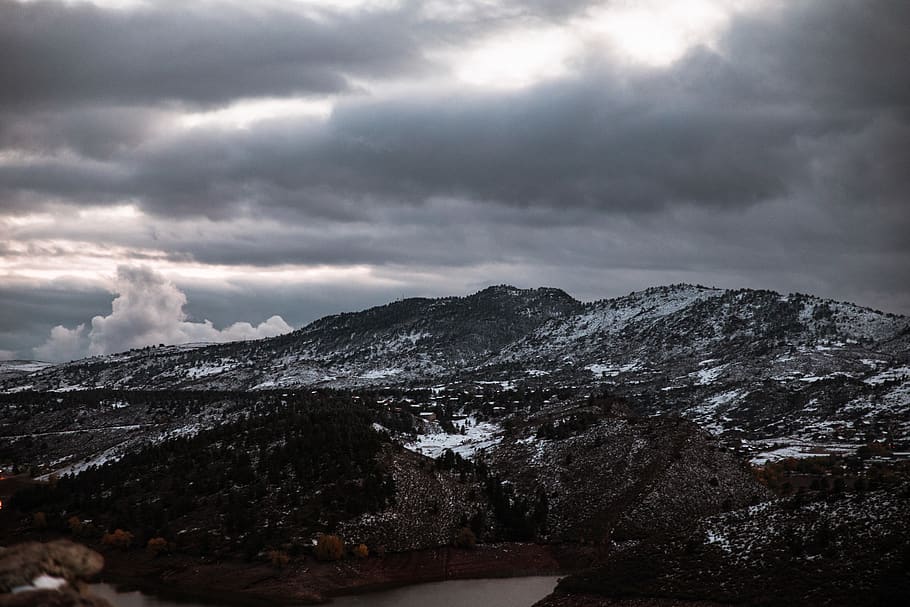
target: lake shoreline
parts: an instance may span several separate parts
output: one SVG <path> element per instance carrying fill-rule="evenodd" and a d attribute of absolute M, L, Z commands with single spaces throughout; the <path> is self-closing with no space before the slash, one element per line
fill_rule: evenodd
<path fill-rule="evenodd" d="M 563 575 L 579 569 L 589 562 L 590 554 L 583 547 L 572 545 L 549 545 L 518 543 L 481 544 L 471 550 L 448 547 L 439 547 L 363 559 L 323 563 L 309 557 L 297 559 L 280 568 L 264 563 L 250 563 L 228 560 L 217 562 L 181 555 L 155 557 L 139 551 L 105 553 L 106 565 L 101 581 L 167 598 L 252 607 L 279 605 L 325 604 L 335 597 L 376 592 L 432 582 L 459 580 Z"/>

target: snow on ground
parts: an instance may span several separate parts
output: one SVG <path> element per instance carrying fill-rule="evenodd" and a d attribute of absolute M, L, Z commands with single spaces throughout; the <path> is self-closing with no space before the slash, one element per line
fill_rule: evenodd
<path fill-rule="evenodd" d="M 108 448 L 95 456 L 69 465 L 42 476 L 37 477 L 36 480 L 41 481 L 49 480 L 52 476 L 61 477 L 67 474 L 71 474 L 75 475 L 94 466 L 100 466 L 110 461 L 117 461 L 124 455 L 124 443 Z"/>
<path fill-rule="evenodd" d="M 423 339 L 429 338 L 433 337 L 431 333 L 416 331 L 412 331 L 411 333 L 405 334 L 401 334 L 397 336 L 397 340 L 401 342 L 408 342 L 412 346 L 416 345 L 417 342 Z"/>
<path fill-rule="evenodd" d="M 185 426 L 159 433 L 159 435 L 151 440 L 153 443 L 157 443 L 179 437 L 187 437 L 192 436 L 205 429 L 206 429 L 206 426 L 200 423 L 192 423 Z"/>
<path fill-rule="evenodd" d="M 592 373 L 596 376 L 606 376 L 613 377 L 617 376 L 621 373 L 634 371 L 639 369 L 641 365 L 640 361 L 634 360 L 624 365 L 614 365 L 599 363 L 591 364 L 584 367 L 584 368 Z"/>
<path fill-rule="evenodd" d="M 34 388 L 34 384 L 27 384 L 18 386 L 2 391 L 2 393 L 12 394 L 15 393 L 31 390 Z"/>
<path fill-rule="evenodd" d="M 889 369 L 863 380 L 866 383 L 872 385 L 877 385 L 889 381 L 910 378 L 910 367 L 906 366 L 902 366 Z"/>
<path fill-rule="evenodd" d="M 82 428 L 71 430 L 52 431 L 5 436 L 4 438 L 13 439 L 32 437 L 32 438 L 57 435 L 66 435 L 82 433 L 89 433 L 110 430 L 136 430 L 153 424 L 128 424 L 126 425 L 115 425 L 87 428 Z"/>
<path fill-rule="evenodd" d="M 760 466 L 772 462 L 788 458 L 801 458 L 822 457 L 830 455 L 842 455 L 854 452 L 858 445 L 846 442 L 830 442 L 820 443 L 816 441 L 804 440 L 792 437 L 744 443 L 749 445 L 756 451 L 750 459 L 752 464 Z"/>
<path fill-rule="evenodd" d="M 887 361 L 878 359 L 870 359 L 864 358 L 859 360 L 861 363 L 874 369 L 882 365 L 887 364 Z"/>
<path fill-rule="evenodd" d="M 374 369 L 360 375 L 358 377 L 362 379 L 381 379 L 397 375 L 403 372 L 401 368 L 386 368 L 384 369 Z"/>
<path fill-rule="evenodd" d="M 733 390 L 724 392 L 716 395 L 707 400 L 707 405 L 714 409 L 720 406 L 728 404 L 744 396 L 741 390 L 735 389 Z"/>
<path fill-rule="evenodd" d="M 535 434 L 532 434 L 524 438 L 516 440 L 518 443 L 523 444 L 529 447 L 531 462 L 535 464 L 539 464 L 546 450 L 546 439 L 537 438 Z"/>
<path fill-rule="evenodd" d="M 239 363 L 235 361 L 232 361 L 221 364 L 206 364 L 187 368 L 185 372 L 189 378 L 196 379 L 220 374 L 237 367 Z"/>
<path fill-rule="evenodd" d="M 515 390 L 516 386 L 515 382 L 510 380 L 504 380 L 500 381 L 476 381 L 475 384 L 486 385 L 498 385 L 503 390 Z"/>
<path fill-rule="evenodd" d="M 698 385 L 706 385 L 716 381 L 728 366 L 727 364 L 722 364 L 715 367 L 700 369 L 689 375 L 696 375 L 697 377 L 695 384 Z"/>
<path fill-rule="evenodd" d="M 66 392 L 81 391 L 93 389 L 93 387 L 78 384 L 76 385 L 68 385 L 48 390 L 50 392 Z"/>
<path fill-rule="evenodd" d="M 706 532 L 706 542 L 709 544 L 716 544 L 723 550 L 728 553 L 732 553 L 732 547 L 728 538 L 718 529 L 708 529 Z"/>
<path fill-rule="evenodd" d="M 819 376 L 813 375 L 807 375 L 800 378 L 799 377 L 799 381 L 811 383 L 840 376 L 851 377 L 851 374 L 844 372 L 835 372 L 828 374 Z"/>
<path fill-rule="evenodd" d="M 719 409 L 731 403 L 745 395 L 742 390 L 735 389 L 729 391 L 723 392 L 713 396 L 705 400 L 698 406 L 692 407 L 687 410 L 687 415 L 708 431 L 713 433 L 718 434 L 724 431 L 725 427 L 720 421 L 727 422 L 733 421 L 725 416 L 719 416 Z"/>
<path fill-rule="evenodd" d="M 26 360 L 12 360 L 8 361 L 0 361 L 0 373 L 4 372 L 31 373 L 44 370 L 55 365 L 54 364 L 40 361 Z"/>
<path fill-rule="evenodd" d="M 829 453 L 814 453 L 805 451 L 806 447 L 794 446 L 790 446 L 782 447 L 758 453 L 749 460 L 754 465 L 761 466 L 768 463 L 790 458 L 799 458 L 822 457 L 829 455 Z"/>
<path fill-rule="evenodd" d="M 447 448 L 465 458 L 471 458 L 480 450 L 494 446 L 502 440 L 501 434 L 502 428 L 497 424 L 490 422 L 477 422 L 475 417 L 471 416 L 464 420 L 454 421 L 453 425 L 460 430 L 464 429 L 465 434 L 449 434 L 444 431 L 435 423 L 428 424 L 427 433 L 418 435 L 417 440 L 403 444 L 406 449 L 434 458 L 440 456 Z"/>

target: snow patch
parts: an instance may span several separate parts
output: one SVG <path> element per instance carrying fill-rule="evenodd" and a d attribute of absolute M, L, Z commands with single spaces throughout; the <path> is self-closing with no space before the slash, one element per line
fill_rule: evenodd
<path fill-rule="evenodd" d="M 360 375 L 358 377 L 362 379 L 381 379 L 394 376 L 402 373 L 402 369 L 398 368 L 387 368 L 383 369 L 374 369 Z"/>
<path fill-rule="evenodd" d="M 728 366 L 727 363 L 713 367 L 704 369 L 700 369 L 690 375 L 696 375 L 697 377 L 695 384 L 698 385 L 706 385 L 715 382 L 721 375 Z M 704 364 L 710 361 L 705 361 L 700 364 Z"/>
<path fill-rule="evenodd" d="M 584 367 L 584 368 L 592 373 L 596 376 L 606 376 L 613 377 L 617 376 L 621 373 L 629 372 L 637 370 L 641 368 L 641 362 L 637 360 L 635 360 L 623 365 L 617 365 L 598 363 L 590 364 Z"/>
<path fill-rule="evenodd" d="M 873 376 L 863 379 L 864 383 L 871 385 L 876 385 L 895 380 L 905 380 L 910 378 L 910 367 L 905 366 L 888 369 Z"/>
<path fill-rule="evenodd" d="M 489 448 L 499 443 L 502 439 L 502 428 L 493 422 L 477 422 L 473 415 L 463 420 L 452 421 L 454 425 L 460 432 L 463 428 L 464 434 L 449 434 L 442 430 L 438 423 L 428 424 L 428 432 L 417 436 L 417 440 L 404 443 L 404 447 L 412 451 L 434 458 L 439 457 L 447 448 L 465 458 L 471 459 L 479 450 Z"/>

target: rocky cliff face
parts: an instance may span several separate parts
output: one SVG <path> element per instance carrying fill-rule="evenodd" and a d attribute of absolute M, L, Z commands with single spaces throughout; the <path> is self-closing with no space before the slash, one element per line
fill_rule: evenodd
<path fill-rule="evenodd" d="M 507 539 L 604 544 L 614 538 L 646 538 L 683 529 L 697 518 L 753 504 L 771 497 L 737 458 L 695 425 L 682 419 L 638 418 L 604 411 L 595 405 L 556 415 L 539 414 L 507 433 L 500 443 L 477 455 L 474 462 L 448 469 L 410 452 L 395 452 L 387 458 L 396 483 L 396 502 L 383 512 L 366 514 L 342 526 L 344 536 L 373 545 L 382 544 L 393 551 L 452 544 L 461 528 L 470 526 L 480 540 L 497 541 Z M 559 437 L 548 437 L 540 430 L 563 420 L 573 420 L 584 413 L 588 422 L 561 429 Z"/>
<path fill-rule="evenodd" d="M 491 467 L 509 482 L 509 490 L 529 501 L 545 499 L 547 516 L 540 528 L 540 536 L 552 541 L 585 541 L 599 543 L 618 538 L 642 538 L 679 529 L 696 517 L 756 503 L 768 497 L 766 490 L 757 483 L 741 461 L 695 425 L 682 419 L 642 418 L 597 411 L 596 405 L 565 411 L 546 412 L 533 416 L 525 427 L 503 440 L 490 455 Z"/>

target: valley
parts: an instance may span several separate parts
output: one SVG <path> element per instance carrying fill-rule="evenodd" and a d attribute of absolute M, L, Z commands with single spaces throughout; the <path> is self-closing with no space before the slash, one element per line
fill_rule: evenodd
<path fill-rule="evenodd" d="M 902 526 L 910 498 L 910 338 L 906 318 L 808 296 L 675 285 L 584 304 L 557 290 L 495 287 L 464 298 L 406 300 L 358 313 L 329 317 L 287 335 L 257 341 L 153 347 L 57 365 L 7 362 L 0 377 L 0 466 L 5 476 L 0 524 L 4 543 L 65 537 L 104 552 L 109 579 L 182 593 L 220 587 L 230 600 L 318 601 L 337 594 L 438 580 L 525 575 L 569 574 L 542 605 L 596 605 L 608 601 L 700 601 L 742 605 L 811 604 L 880 605 L 904 587 L 908 540 Z M 785 600 L 769 591 L 769 584 L 793 589 Z M 795 580 L 793 571 L 813 572 Z"/>

